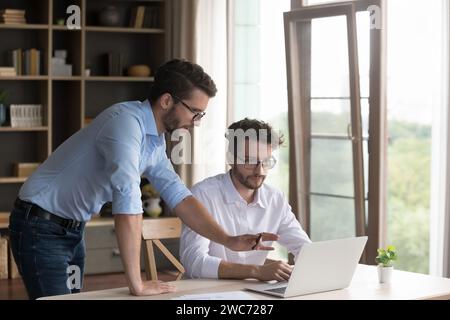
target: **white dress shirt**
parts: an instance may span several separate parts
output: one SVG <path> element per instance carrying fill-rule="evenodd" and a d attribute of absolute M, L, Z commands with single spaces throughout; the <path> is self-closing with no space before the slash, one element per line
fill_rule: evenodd
<path fill-rule="evenodd" d="M 292 212 L 291 208 L 282 192 L 270 186 L 264 184 L 256 191 L 254 201 L 249 204 L 243 199 L 234 186 L 230 176 L 230 172 L 208 178 L 197 184 L 191 190 L 193 194 L 209 211 L 217 222 L 229 235 L 252 234 L 263 232 L 279 234 L 278 242 L 296 256 L 304 243 L 311 241 Z M 218 278 L 218 270 L 221 259 L 233 263 L 263 265 L 269 251 L 257 251 L 235 252 L 196 233 L 183 224 L 180 246 L 180 253 L 181 261 L 186 270 L 186 276 L 192 278 Z M 263 245 L 272 245 L 270 240 Z"/>

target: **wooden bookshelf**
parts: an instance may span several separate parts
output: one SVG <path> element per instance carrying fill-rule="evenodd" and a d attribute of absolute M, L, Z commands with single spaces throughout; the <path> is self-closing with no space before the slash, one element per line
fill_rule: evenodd
<path fill-rule="evenodd" d="M 13 184 L 22 183 L 26 181 L 26 178 L 24 177 L 0 177 L 0 184 Z"/>
<path fill-rule="evenodd" d="M 48 29 L 48 25 L 42 24 L 0 24 L 0 29 L 16 29 L 35 30 L 46 30 Z"/>
<path fill-rule="evenodd" d="M 86 26 L 86 31 L 91 32 L 100 32 L 121 33 L 140 33 L 157 34 L 161 34 L 165 32 L 165 30 L 163 29 L 147 28 L 141 28 L 119 27 L 102 27 L 88 26 L 87 28 Z"/>
<path fill-rule="evenodd" d="M 42 104 L 44 109 L 44 119 L 42 127 L 22 128 L 0 127 L 0 212 L 8 212 L 25 178 L 13 177 L 12 166 L 13 162 L 42 162 L 63 142 L 73 134 L 84 127 L 85 118 L 94 118 L 104 109 L 117 102 L 129 100 L 143 100 L 147 98 L 150 86 L 154 80 L 153 73 L 158 67 L 170 58 L 170 13 L 171 0 L 42 0 L 36 1 L 26 0 L 0 1 L 0 9 L 26 9 L 27 24 L 0 25 L 0 66 L 6 66 L 6 53 L 17 48 L 27 49 L 36 48 L 41 51 L 41 75 L 23 75 L 0 77 L 0 89 L 5 89 L 8 93 L 8 104 Z M 131 8 L 140 5 L 157 7 L 159 25 L 154 28 L 129 28 Z M 121 52 L 125 58 L 124 68 L 121 76 L 108 76 L 103 57 L 106 52 Z M 67 63 L 72 65 L 72 76 L 53 76 L 52 59 L 55 50 L 68 50 Z M 70 30 L 64 25 L 57 24 L 57 20 L 67 18 L 66 8 L 73 4 L 81 7 L 81 29 Z M 116 6 L 121 16 L 120 24 L 114 27 L 98 25 L 98 16 L 102 9 L 110 5 Z M 136 64 L 147 64 L 153 72 L 149 77 L 131 77 L 126 74 L 127 67 Z M 90 69 L 90 76 L 85 76 L 85 69 Z"/>
<path fill-rule="evenodd" d="M 124 76 L 120 77 L 114 76 L 92 76 L 88 77 L 85 77 L 84 80 L 87 81 L 102 81 L 109 82 L 113 81 L 118 82 L 128 82 L 126 81 L 135 82 L 152 82 L 154 81 L 154 77 L 136 77 Z"/>
<path fill-rule="evenodd" d="M 52 80 L 57 81 L 79 81 L 83 79 L 81 76 L 52 76 Z"/>
<path fill-rule="evenodd" d="M 65 26 L 57 25 L 52 25 L 51 28 L 53 30 L 61 31 L 76 32 L 81 32 L 81 29 L 70 29 Z"/>
<path fill-rule="evenodd" d="M 9 80 L 16 81 L 14 80 L 20 81 L 27 80 L 31 81 L 44 80 L 48 80 L 49 78 L 48 76 L 44 75 L 38 75 L 34 76 L 30 75 L 18 75 L 14 76 L 0 76 L 0 81 L 3 80 Z"/>
<path fill-rule="evenodd" d="M 21 132 L 40 131 L 48 131 L 49 129 L 49 127 L 43 127 L 45 126 L 39 127 L 23 127 L 25 128 L 17 127 L 8 127 L 4 126 L 6 127 L 0 127 L 0 132 Z"/>

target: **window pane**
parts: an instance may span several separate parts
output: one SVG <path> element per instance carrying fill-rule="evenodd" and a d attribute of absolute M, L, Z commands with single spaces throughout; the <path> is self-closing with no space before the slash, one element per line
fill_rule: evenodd
<path fill-rule="evenodd" d="M 327 197 L 315 196 L 311 196 L 311 237 L 312 241 L 319 241 L 346 238 L 355 236 L 355 227 L 354 200 L 350 199 L 342 199 Z"/>
<path fill-rule="evenodd" d="M 336 195 L 354 197 L 353 171 L 352 144 L 349 140 L 325 140 L 312 139 L 311 158 L 311 192 L 316 193 Z"/>
<path fill-rule="evenodd" d="M 347 127 L 351 122 L 350 107 L 350 103 L 349 99 L 311 99 L 311 128 L 312 134 L 336 134 L 347 135 Z"/>
<path fill-rule="evenodd" d="M 258 26 L 235 26 L 235 50 L 234 60 L 235 58 L 234 72 L 235 82 L 240 83 L 258 83 L 260 80 L 260 63 L 259 65 L 260 57 L 259 52 L 260 48 L 259 37 L 260 32 Z"/>
<path fill-rule="evenodd" d="M 345 15 L 327 18 L 313 19 L 311 24 L 312 32 L 312 56 L 311 97 L 350 97 L 349 84 L 349 63 L 347 33 L 347 23 Z"/>
<path fill-rule="evenodd" d="M 260 102 L 260 89 L 258 85 L 252 84 L 236 84 L 234 87 L 234 116 L 236 121 L 240 120 L 246 117 L 253 118 L 259 118 L 259 114 L 260 112 L 259 108 Z"/>
<path fill-rule="evenodd" d="M 369 87 L 370 83 L 369 79 L 370 69 L 370 30 L 371 26 L 370 13 L 371 12 L 366 11 L 362 12 L 357 12 L 356 16 L 357 30 L 358 56 L 359 67 L 360 77 L 360 93 L 361 97 L 369 97 Z"/>
<path fill-rule="evenodd" d="M 244 25 L 256 25 L 260 23 L 260 14 L 259 8 L 260 4 L 260 0 L 234 0 L 234 14 L 235 24 Z"/>

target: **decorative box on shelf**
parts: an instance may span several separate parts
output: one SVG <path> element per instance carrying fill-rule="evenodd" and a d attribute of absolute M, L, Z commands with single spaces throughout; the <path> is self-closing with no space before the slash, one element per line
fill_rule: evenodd
<path fill-rule="evenodd" d="M 54 55 L 54 57 L 52 57 L 52 75 L 55 76 L 63 76 L 68 77 L 72 76 L 72 66 L 71 64 L 67 64 L 67 58 L 68 54 L 67 50 L 55 50 Z"/>
<path fill-rule="evenodd" d="M 37 127 L 42 126 L 42 119 L 43 119 L 42 115 L 43 111 L 42 105 L 38 104 L 11 104 L 10 107 L 11 127 Z"/>

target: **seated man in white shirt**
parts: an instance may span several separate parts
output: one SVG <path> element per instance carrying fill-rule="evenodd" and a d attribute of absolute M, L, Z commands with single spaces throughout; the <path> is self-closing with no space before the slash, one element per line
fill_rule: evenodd
<path fill-rule="evenodd" d="M 229 172 L 208 178 L 197 184 L 192 189 L 193 195 L 204 205 L 226 232 L 234 235 L 249 233 L 271 232 L 279 235 L 279 243 L 285 247 L 296 256 L 303 244 L 311 241 L 292 212 L 287 200 L 283 193 L 275 188 L 263 183 L 269 170 L 274 167 L 276 161 L 272 154 L 274 150 L 283 143 L 283 138 L 275 133 L 269 124 L 259 121 L 246 118 L 231 125 L 226 136 L 228 140 L 228 147 L 227 158 L 231 168 Z M 293 267 L 282 261 L 275 261 L 267 259 L 267 251 L 234 252 L 221 245 L 199 235 L 184 225 L 180 243 L 180 254 L 181 260 L 186 270 L 186 276 L 190 278 L 205 278 L 238 279 L 254 278 L 265 281 L 273 280 L 284 281 L 289 279 Z"/>

